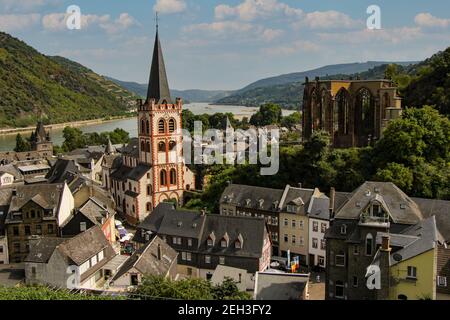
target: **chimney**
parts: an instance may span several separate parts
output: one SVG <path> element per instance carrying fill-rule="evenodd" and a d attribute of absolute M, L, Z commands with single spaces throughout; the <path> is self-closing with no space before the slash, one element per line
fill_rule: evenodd
<path fill-rule="evenodd" d="M 382 243 L 381 250 L 385 251 L 389 251 L 391 250 L 390 245 L 390 237 L 387 235 L 386 235 L 382 237 Z"/>
<path fill-rule="evenodd" d="M 161 246 L 162 245 L 158 244 L 157 249 L 157 256 L 158 260 L 161 260 L 162 255 Z"/>
<path fill-rule="evenodd" d="M 336 192 L 334 187 L 331 187 L 330 192 L 330 200 L 329 204 L 330 216 L 333 217 L 334 217 L 335 205 L 335 200 Z"/>

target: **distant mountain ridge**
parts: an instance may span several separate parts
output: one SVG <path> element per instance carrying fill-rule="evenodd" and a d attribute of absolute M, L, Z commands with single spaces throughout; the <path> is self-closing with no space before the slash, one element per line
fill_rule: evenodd
<path fill-rule="evenodd" d="M 200 102 L 211 103 L 216 101 L 231 94 L 234 91 L 214 90 L 205 90 L 194 89 L 190 90 L 171 90 L 172 97 L 180 97 L 187 102 Z M 110 77 L 105 77 L 113 82 L 142 97 L 145 97 L 147 94 L 148 85 L 135 82 L 130 82 L 118 80 Z"/>

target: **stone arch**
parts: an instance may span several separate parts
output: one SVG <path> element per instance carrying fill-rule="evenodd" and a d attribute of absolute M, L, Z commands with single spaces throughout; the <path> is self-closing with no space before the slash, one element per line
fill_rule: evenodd
<path fill-rule="evenodd" d="M 321 92 L 320 108 L 321 120 L 321 124 L 320 125 L 322 129 L 332 134 L 333 130 L 332 129 L 332 107 L 331 100 L 332 98 L 330 93 L 327 89 L 323 88 Z"/>
<path fill-rule="evenodd" d="M 165 193 L 161 193 L 163 194 L 160 194 L 159 199 L 159 203 L 165 202 L 165 201 L 169 200 L 169 196 Z"/>
<path fill-rule="evenodd" d="M 373 139 L 374 137 L 376 127 L 375 100 L 374 96 L 370 90 L 365 87 L 361 87 L 357 92 L 355 96 L 354 113 L 354 120 L 355 128 L 354 132 L 359 146 L 364 146 L 368 144 L 369 140 Z"/>
<path fill-rule="evenodd" d="M 311 91 L 310 100 L 310 109 L 312 128 L 312 132 L 320 130 L 320 119 L 321 115 L 320 114 L 320 106 L 318 106 L 318 99 L 319 99 L 316 88 L 315 88 Z"/>
<path fill-rule="evenodd" d="M 349 92 L 345 88 L 341 88 L 338 92 L 335 97 L 335 102 L 333 112 L 333 130 L 335 134 L 342 135 L 346 135 L 350 134 L 351 104 L 351 97 Z"/>

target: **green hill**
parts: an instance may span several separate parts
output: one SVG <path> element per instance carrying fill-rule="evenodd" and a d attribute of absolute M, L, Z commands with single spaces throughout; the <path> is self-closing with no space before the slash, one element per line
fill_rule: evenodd
<path fill-rule="evenodd" d="M 23 42 L 5 33 L 0 32 L 0 128 L 11 127 L 23 127 L 35 124 L 38 119 L 42 119 L 45 124 L 49 124 L 103 118 L 125 115 L 133 107 L 136 96 L 125 89 L 77 63 L 61 57 L 53 57 L 45 56 Z"/>

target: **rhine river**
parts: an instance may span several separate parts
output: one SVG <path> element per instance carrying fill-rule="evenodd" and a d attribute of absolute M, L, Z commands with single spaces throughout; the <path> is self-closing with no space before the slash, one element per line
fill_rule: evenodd
<path fill-rule="evenodd" d="M 182 107 L 188 109 L 197 115 L 200 114 L 229 113 L 233 113 L 237 119 L 241 119 L 244 117 L 250 117 L 260 109 L 258 108 L 240 106 L 216 105 L 211 105 L 207 103 L 194 103 L 185 105 Z M 121 128 L 130 133 L 130 137 L 137 137 L 137 125 L 136 118 L 127 118 L 129 119 L 124 119 L 105 122 L 100 124 L 86 125 L 78 128 L 86 133 L 91 133 L 96 132 L 98 133 L 112 131 L 117 128 Z M 10 135 L 0 135 L 0 151 L 10 151 L 14 149 L 15 145 L 15 140 L 16 134 Z M 52 129 L 50 133 L 53 144 L 60 145 L 64 142 L 62 131 L 64 129 Z M 285 116 L 293 113 L 295 111 L 283 110 L 283 115 Z M 29 134 L 24 133 L 23 136 L 27 136 Z"/>

